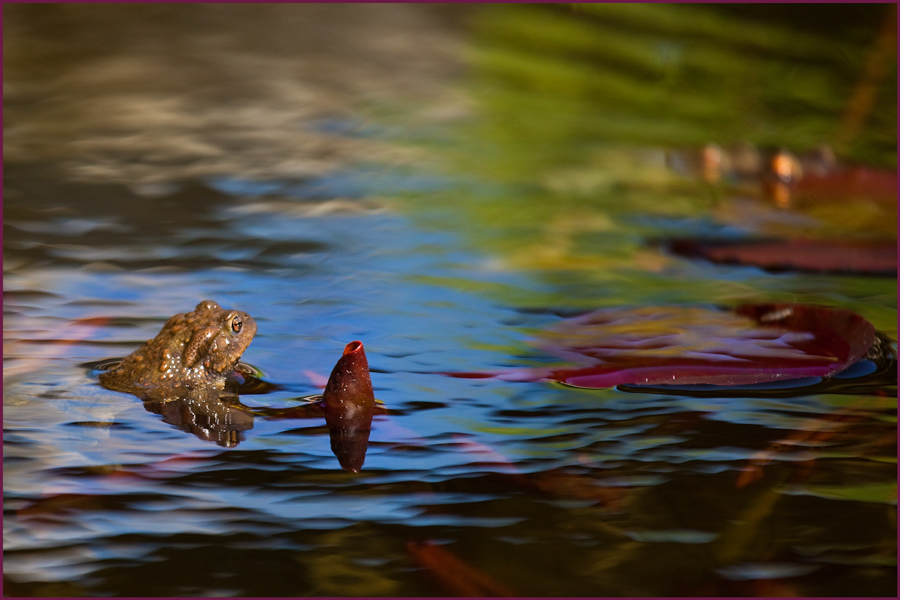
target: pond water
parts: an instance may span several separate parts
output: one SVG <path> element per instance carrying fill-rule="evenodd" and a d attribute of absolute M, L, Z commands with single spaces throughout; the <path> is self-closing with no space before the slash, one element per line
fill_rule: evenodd
<path fill-rule="evenodd" d="M 896 243 L 896 195 L 837 189 L 836 198 L 784 200 L 738 170 L 738 153 L 788 149 L 804 160 L 827 144 L 840 163 L 896 177 L 896 13 L 887 5 L 804 8 L 637 5 L 556 6 L 294 5 L 16 6 L 4 8 L 4 586 L 6 595 L 192 596 L 667 595 L 896 596 L 896 365 L 888 357 L 878 382 L 761 392 L 575 388 L 552 382 L 447 376 L 557 364 L 534 341 L 569 317 L 602 308 L 679 307 L 693 311 L 781 301 L 849 309 L 871 322 L 897 352 L 897 275 L 824 270 L 770 270 L 675 255 L 660 239 L 802 238 L 831 243 Z M 92 363 L 125 355 L 205 298 L 253 315 L 259 331 L 241 360 L 259 369 L 265 384 L 240 398 L 260 410 L 297 406 L 320 390 L 347 342 L 364 342 L 376 395 L 386 410 L 374 417 L 364 467 L 357 475 L 340 469 L 323 419 L 243 415 L 237 432 L 222 437 L 211 418 L 192 429 L 154 412 L 134 396 L 100 388 Z M 732 161 L 718 176 L 703 176 L 702 148 L 712 142 Z"/>

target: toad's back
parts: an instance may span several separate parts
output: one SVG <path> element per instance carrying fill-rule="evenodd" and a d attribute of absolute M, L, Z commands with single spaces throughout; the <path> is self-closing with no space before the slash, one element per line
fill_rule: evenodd
<path fill-rule="evenodd" d="M 185 388 L 222 387 L 226 377 L 233 369 L 255 335 L 256 323 L 250 315 L 240 311 L 223 309 L 214 301 L 204 300 L 192 312 L 179 314 L 170 318 L 157 336 L 143 345 L 113 368 L 99 375 L 101 384 L 110 389 L 135 393 L 158 388 Z"/>

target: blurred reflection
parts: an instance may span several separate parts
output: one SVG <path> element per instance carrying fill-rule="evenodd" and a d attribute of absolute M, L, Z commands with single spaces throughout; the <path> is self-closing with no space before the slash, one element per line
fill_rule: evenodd
<path fill-rule="evenodd" d="M 325 419 L 331 439 L 331 448 L 343 469 L 355 473 L 360 471 L 364 462 L 374 413 L 384 411 L 376 405 L 367 361 L 362 342 L 354 341 L 347 345 L 331 374 L 323 394 L 304 398 L 308 403 L 287 408 L 251 407 L 240 402 L 240 393 L 253 394 L 270 392 L 278 387 L 255 377 L 259 370 L 244 363 L 239 363 L 234 373 L 226 380 L 224 389 L 210 388 L 179 390 L 177 396 L 170 390 L 148 390 L 140 395 L 146 411 L 161 415 L 164 421 L 200 438 L 228 448 L 236 447 L 244 438 L 244 432 L 253 428 L 254 416 L 260 416 L 267 419 Z M 114 366 L 117 362 L 107 361 L 89 366 L 103 370 Z"/>
<path fill-rule="evenodd" d="M 374 400 L 364 406 L 358 406 L 350 402 L 327 405 L 320 395 L 303 398 L 309 403 L 287 408 L 251 407 L 242 403 L 236 390 L 209 390 L 196 392 L 186 396 L 148 399 L 144 399 L 144 407 L 149 412 L 161 415 L 164 421 L 205 441 L 210 441 L 227 448 L 233 448 L 245 439 L 244 432 L 253 428 L 255 415 L 267 419 L 318 419 L 325 418 L 331 440 L 331 447 L 342 468 L 358 474 L 364 462 L 373 417 L 376 411 Z M 247 381 L 250 386 L 265 383 L 258 381 Z"/>
<path fill-rule="evenodd" d="M 200 393 L 187 397 L 169 398 L 143 401 L 146 411 L 161 415 L 164 421 L 186 432 L 192 433 L 202 440 L 213 442 L 220 446 L 231 448 L 237 446 L 244 438 L 244 432 L 253 428 L 254 417 L 247 407 L 240 403 L 237 394 L 229 394 L 220 396 L 221 392 L 217 390 L 212 393 Z"/>

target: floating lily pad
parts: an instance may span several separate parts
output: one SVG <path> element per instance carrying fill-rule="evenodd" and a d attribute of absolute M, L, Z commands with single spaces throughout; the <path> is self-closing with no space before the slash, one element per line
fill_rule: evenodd
<path fill-rule="evenodd" d="M 718 264 L 735 264 L 756 266 L 769 270 L 784 270 L 897 276 L 897 242 L 843 242 L 799 239 L 789 240 L 711 241 L 680 239 L 671 241 L 667 244 L 672 252 L 679 255 L 702 258 Z"/>
<path fill-rule="evenodd" d="M 799 304 L 741 305 L 732 311 L 685 307 L 666 307 L 605 309 L 564 321 L 547 333 L 538 346 L 550 353 L 581 363 L 580 367 L 557 369 L 546 373 L 547 378 L 578 387 L 601 388 L 623 385 L 707 384 L 731 386 L 835 375 L 866 356 L 875 339 L 874 326 L 852 311 Z"/>
<path fill-rule="evenodd" d="M 852 311 L 800 304 L 742 305 L 730 311 L 693 307 L 645 307 L 604 309 L 563 321 L 542 335 L 535 345 L 542 350 L 571 362 L 573 366 L 512 369 L 504 371 L 446 374 L 458 378 L 493 378 L 508 381 L 555 381 L 578 387 L 599 388 L 638 386 L 661 386 L 671 389 L 687 390 L 691 385 L 703 395 L 745 386 L 770 387 L 762 384 L 777 382 L 776 387 L 821 391 L 816 384 L 841 372 L 873 353 L 873 360 L 884 362 L 883 368 L 875 365 L 879 382 L 882 372 L 895 373 L 896 363 L 894 353 L 886 339 L 875 331 L 871 323 Z M 841 386 L 852 383 L 836 379 Z"/>

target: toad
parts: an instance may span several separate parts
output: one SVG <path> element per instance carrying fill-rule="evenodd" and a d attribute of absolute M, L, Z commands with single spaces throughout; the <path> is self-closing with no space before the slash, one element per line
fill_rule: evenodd
<path fill-rule="evenodd" d="M 233 370 L 256 333 L 257 327 L 252 317 L 245 312 L 223 309 L 215 302 L 205 299 L 191 312 L 178 314 L 170 318 L 156 337 L 146 342 L 138 349 L 109 370 L 100 374 L 100 383 L 107 388 L 141 395 L 151 390 L 198 389 L 224 389 L 226 378 Z"/>

